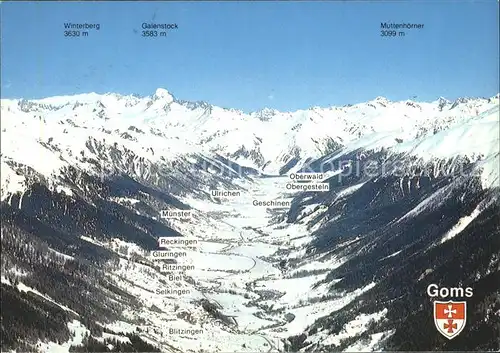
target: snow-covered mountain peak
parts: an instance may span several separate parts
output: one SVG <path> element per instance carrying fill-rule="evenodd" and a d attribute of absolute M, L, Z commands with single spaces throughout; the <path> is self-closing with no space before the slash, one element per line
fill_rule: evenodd
<path fill-rule="evenodd" d="M 278 112 L 279 111 L 273 108 L 264 107 L 264 108 L 259 110 L 258 112 L 266 114 L 274 114 Z"/>
<path fill-rule="evenodd" d="M 103 95 L 93 92 L 87 93 L 72 95 L 56 96 L 39 99 L 28 100 L 31 102 L 39 104 L 46 104 L 54 106 L 64 106 L 70 104 L 81 103 L 79 104 L 91 103 L 97 101 Z"/>
<path fill-rule="evenodd" d="M 275 109 L 266 107 L 262 109 L 250 114 L 252 116 L 253 116 L 262 121 L 269 121 L 273 117 L 279 113 L 279 111 Z"/>
<path fill-rule="evenodd" d="M 191 110 L 202 109 L 208 109 L 208 110 L 212 108 L 211 104 L 205 101 L 188 101 L 184 100 L 176 99 L 175 102 Z"/>
<path fill-rule="evenodd" d="M 390 100 L 385 97 L 381 96 L 376 97 L 373 101 L 375 102 L 387 104 L 390 103 Z"/>
<path fill-rule="evenodd" d="M 167 90 L 163 88 L 158 88 L 153 96 L 153 100 L 160 100 L 160 99 L 164 101 L 168 104 L 171 103 L 175 100 L 173 95 Z"/>
<path fill-rule="evenodd" d="M 460 97 L 455 100 L 455 103 L 467 103 L 471 101 L 472 100 L 474 99 L 467 97 Z"/>
<path fill-rule="evenodd" d="M 444 97 L 440 96 L 437 100 L 432 103 L 434 103 L 439 105 L 440 104 L 448 104 L 452 102 Z"/>

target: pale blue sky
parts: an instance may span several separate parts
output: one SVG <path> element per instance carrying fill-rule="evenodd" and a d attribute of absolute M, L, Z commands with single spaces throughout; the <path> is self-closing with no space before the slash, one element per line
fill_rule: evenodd
<path fill-rule="evenodd" d="M 181 100 L 204 100 L 216 105 L 241 109 L 247 111 L 268 107 L 287 110 L 362 102 L 382 95 L 394 101 L 417 96 L 417 100 L 432 100 L 442 96 L 452 99 L 462 96 L 492 96 L 498 92 L 498 1 L 421 1 L 349 2 L 345 1 L 273 2 L 46 2 L 2 3 L 2 98 L 33 98 L 90 92 L 151 95 L 159 86 L 167 89 Z M 380 22 L 421 22 L 425 27 L 420 30 L 407 30 L 404 38 L 384 38 L 380 36 Z M 142 38 L 140 29 L 142 22 L 177 23 L 180 28 L 165 38 Z M 63 35 L 65 22 L 100 23 L 100 31 L 89 30 L 89 37 L 68 38 Z"/>

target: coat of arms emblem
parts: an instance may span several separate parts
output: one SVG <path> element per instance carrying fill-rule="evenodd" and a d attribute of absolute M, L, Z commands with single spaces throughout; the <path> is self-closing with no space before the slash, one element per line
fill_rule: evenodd
<path fill-rule="evenodd" d="M 466 323 L 466 302 L 462 301 L 461 302 L 451 301 L 443 302 L 445 301 L 434 301 L 434 319 L 435 325 L 439 332 L 445 337 L 449 339 L 452 339 L 458 336 L 464 328 Z"/>

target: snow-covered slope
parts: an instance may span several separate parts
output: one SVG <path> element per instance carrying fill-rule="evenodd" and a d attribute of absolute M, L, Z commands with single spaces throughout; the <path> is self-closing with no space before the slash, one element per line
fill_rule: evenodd
<path fill-rule="evenodd" d="M 465 284 L 475 286 L 474 316 L 462 335 L 468 339 L 467 349 L 496 347 L 495 289 L 488 288 L 499 272 L 498 239 L 499 135 L 499 97 L 420 103 L 409 101 L 391 102 L 382 97 L 355 105 L 284 112 L 268 109 L 248 114 L 199 102 L 180 101 L 165 89 L 159 89 L 149 98 L 96 93 L 31 100 L 1 100 L 1 123 L 2 294 L 12 311 L 1 319 L 9 337 L 22 337 L 24 351 L 68 351 L 70 346 L 83 343 L 100 351 L 133 344 L 136 350 L 152 350 L 148 343 L 164 352 L 268 352 L 293 351 L 451 349 L 457 348 L 431 328 L 418 324 L 428 319 L 430 302 L 423 294 L 428 281 L 450 286 Z M 149 255 L 157 248 L 157 237 L 184 236 L 197 240 L 197 247 L 186 249 L 185 264 L 194 266 L 174 282 Z M 287 191 L 288 175 L 301 170 L 323 173 L 330 190 L 323 192 Z M 277 209 L 255 206 L 254 200 L 290 200 L 290 208 Z M 191 217 L 187 219 L 162 219 L 161 210 L 189 210 Z M 240 195 L 228 199 L 212 197 L 211 189 L 237 190 Z M 36 317 L 46 331 L 38 337 L 32 317 Z M 414 326 L 426 334 L 407 336 Z M 198 334 L 178 333 L 183 329 L 197 330 Z M 472 343 L 489 335 L 493 339 Z M 449 271 L 460 264 L 461 271 Z"/>

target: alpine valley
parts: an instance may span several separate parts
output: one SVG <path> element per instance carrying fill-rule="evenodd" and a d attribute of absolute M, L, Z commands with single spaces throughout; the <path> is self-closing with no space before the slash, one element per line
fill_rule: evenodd
<path fill-rule="evenodd" d="M 380 97 L 361 104 L 286 112 L 267 109 L 251 113 L 177 99 L 165 89 L 146 97 L 94 93 L 32 100 L 1 100 L 1 351 L 36 352 L 302 352 L 423 350 L 500 351 L 500 209 L 499 96 L 428 102 L 393 101 Z M 467 300 L 467 320 L 464 330 L 452 340 L 440 335 L 433 322 L 434 300 Z M 426 290 L 431 283 L 441 288 L 473 288 L 471 298 L 430 298 Z M 168 241 L 169 236 L 191 241 L 188 247 Z M 320 191 L 306 187 L 319 182 L 328 185 Z M 160 249 L 158 239 L 167 237 L 167 246 Z M 310 180 L 304 175 L 319 176 L 321 180 Z"/>

